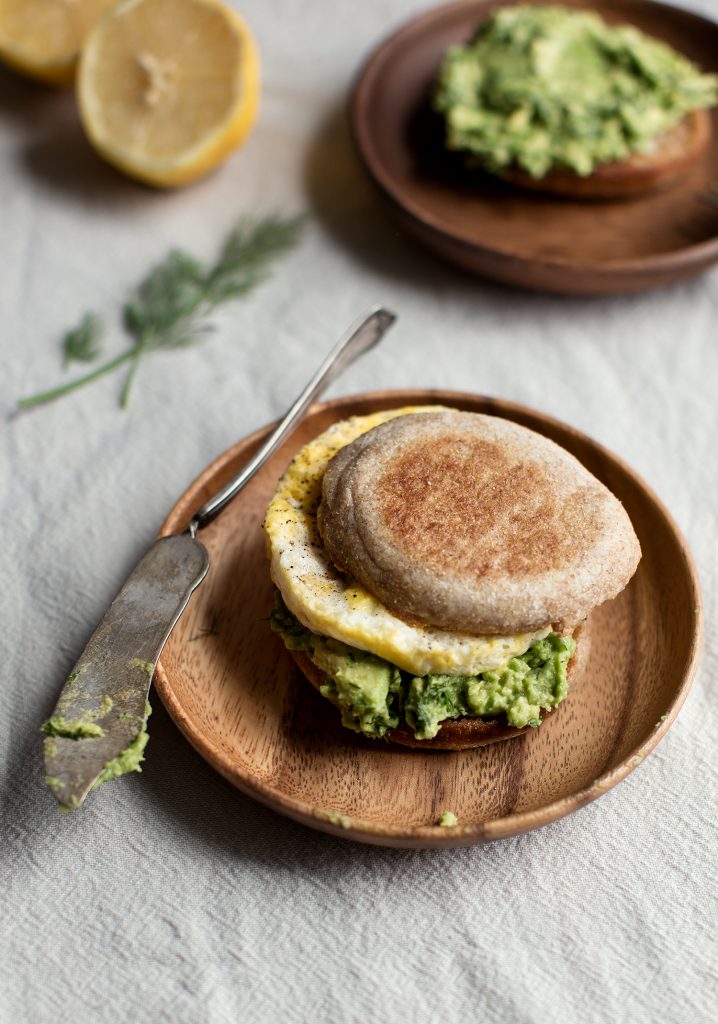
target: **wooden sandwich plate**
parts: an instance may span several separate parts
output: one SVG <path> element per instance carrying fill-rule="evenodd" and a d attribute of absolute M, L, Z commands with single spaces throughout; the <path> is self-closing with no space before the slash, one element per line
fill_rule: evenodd
<path fill-rule="evenodd" d="M 472 844 L 523 833 L 571 813 L 623 780 L 664 736 L 685 699 L 696 666 L 701 628 L 700 593 L 690 553 L 668 513 L 648 487 L 620 460 L 586 436 L 549 417 L 514 404 L 465 393 L 419 390 L 394 390 L 347 397 L 315 406 L 295 433 L 227 509 L 200 534 L 212 558 L 210 571 L 173 633 L 156 668 L 155 686 L 176 724 L 199 753 L 237 788 L 293 819 L 338 836 L 385 846 L 446 847 Z M 569 697 L 537 730 L 487 747 L 459 752 L 410 750 L 368 740 L 341 727 L 337 709 L 314 691 L 266 622 L 273 599 L 261 523 L 278 477 L 301 446 L 340 419 L 403 406 L 434 403 L 506 417 L 549 437 L 573 453 L 623 501 L 644 551 L 638 571 L 624 593 L 594 611 L 585 623 Z M 181 498 L 163 525 L 162 533 L 182 531 L 197 507 L 235 474 L 267 434 L 265 427 L 235 445 L 210 465 Z M 457 827 L 438 827 L 438 818 L 448 808 L 458 816 Z"/>
<path fill-rule="evenodd" d="M 586 295 L 633 291 L 665 285 L 700 272 L 718 259 L 718 108 L 712 111 L 712 142 L 685 177 L 663 190 L 620 201 L 565 200 L 527 191 L 501 183 L 497 178 L 466 169 L 463 159 L 443 148 L 443 125 L 430 108 L 430 92 L 446 48 L 466 42 L 499 5 L 495 0 L 461 0 L 419 15 L 380 45 L 365 64 L 353 92 L 350 108 L 351 127 L 362 163 L 401 224 L 422 243 L 462 268 L 506 283 L 539 290 Z M 708 72 L 718 72 L 718 23 L 681 9 L 649 0 L 561 0 L 561 5 L 596 10 L 608 23 L 628 22 L 674 46 Z"/>

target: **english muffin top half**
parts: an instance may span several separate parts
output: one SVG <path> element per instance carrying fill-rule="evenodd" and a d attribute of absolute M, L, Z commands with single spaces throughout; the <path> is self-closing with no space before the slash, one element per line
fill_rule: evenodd
<path fill-rule="evenodd" d="M 401 618 L 479 635 L 524 633 L 550 624 L 559 629 L 572 628 L 596 606 L 620 593 L 632 576 L 640 558 L 640 546 L 624 506 L 576 458 L 548 439 L 508 420 L 452 410 L 407 415 L 382 423 L 344 447 L 331 460 L 325 473 L 317 521 L 323 544 L 332 561 Z"/>

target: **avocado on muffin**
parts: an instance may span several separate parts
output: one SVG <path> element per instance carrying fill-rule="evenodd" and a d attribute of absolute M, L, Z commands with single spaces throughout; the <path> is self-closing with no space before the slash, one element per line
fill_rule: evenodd
<path fill-rule="evenodd" d="M 687 171 L 708 145 L 712 128 L 707 110 L 718 102 L 718 75 L 706 74 L 670 46 L 630 25 L 608 25 L 594 12 L 556 6 L 510 5 L 498 9 L 477 31 L 469 45 L 453 47 L 446 53 L 433 94 L 433 106 L 444 119 L 446 148 L 464 155 L 468 163 L 522 187 L 578 198 L 627 197 L 669 185 Z"/>
<path fill-rule="evenodd" d="M 337 423 L 303 448 L 283 474 L 267 510 L 264 525 L 271 575 L 278 591 L 271 623 L 309 681 L 340 710 L 343 725 L 368 737 L 413 746 L 462 749 L 506 739 L 536 727 L 566 699 L 582 622 L 594 606 L 615 596 L 627 585 L 640 559 L 640 547 L 629 518 L 619 501 L 568 452 L 540 434 L 502 418 L 430 406 L 385 411 Z"/>

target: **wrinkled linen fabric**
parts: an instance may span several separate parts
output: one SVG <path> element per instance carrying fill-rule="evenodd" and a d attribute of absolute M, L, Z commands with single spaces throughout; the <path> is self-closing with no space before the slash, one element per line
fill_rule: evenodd
<path fill-rule="evenodd" d="M 264 81 L 261 119 L 247 146 L 213 176 L 188 190 L 163 195 L 131 183 L 96 159 L 81 135 L 71 95 L 47 90 L 0 70 L 2 393 L 2 733 L 1 960 L 0 1020 L 18 1022 L 185 1022 L 189 1024 L 399 1021 L 494 1024 L 627 1021 L 637 1024 L 715 1019 L 717 593 L 718 271 L 665 290 L 632 297 L 582 300 L 518 293 L 470 278 L 439 262 L 396 232 L 357 165 L 342 115 L 348 84 L 371 45 L 419 6 L 406 0 L 243 2 L 242 8 L 261 45 Z M 334 384 L 332 395 L 385 387 L 435 386 L 483 392 L 534 406 L 589 433 L 633 465 L 668 505 L 696 555 L 706 602 L 706 639 L 701 668 L 685 707 L 663 743 L 625 782 L 580 812 L 532 834 L 483 847 L 437 852 L 368 848 L 313 832 L 281 817 L 231 788 L 191 749 L 156 699 L 145 771 L 102 787 L 78 814 L 60 815 L 42 780 L 39 725 L 98 619 L 180 493 L 211 459 L 239 438 L 279 414 L 344 327 L 374 301 L 399 311 L 400 321 L 381 347 Z M 200 348 L 145 359 L 128 413 L 117 410 L 120 379 L 113 376 L 51 406 L 9 419 L 17 397 L 61 381 L 59 335 L 91 307 L 107 315 L 109 353 L 125 344 L 116 322 L 122 295 L 173 245 L 209 258 L 237 216 L 273 209 L 312 211 L 305 242 L 258 292 L 217 316 L 218 331 Z"/>

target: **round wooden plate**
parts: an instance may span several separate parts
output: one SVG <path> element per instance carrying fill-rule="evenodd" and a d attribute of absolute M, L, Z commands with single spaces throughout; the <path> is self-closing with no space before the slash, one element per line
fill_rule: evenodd
<path fill-rule="evenodd" d="M 648 488 L 627 466 L 591 439 L 549 417 L 514 404 L 465 393 L 420 390 L 369 393 L 317 405 L 282 448 L 226 510 L 200 536 L 210 552 L 211 570 L 172 634 L 155 672 L 155 686 L 176 724 L 202 756 L 238 788 L 280 812 L 313 827 L 359 841 L 392 846 L 441 847 L 465 845 L 518 834 L 560 818 L 599 796 L 629 774 L 667 731 L 685 698 L 696 666 L 701 624 L 699 585 L 688 549 L 666 510 Z M 273 596 L 260 523 L 278 477 L 300 447 L 337 420 L 382 409 L 433 403 L 503 416 L 545 434 L 572 452 L 624 502 L 641 542 L 644 557 L 629 587 L 615 600 L 597 609 L 585 623 L 580 656 L 568 700 L 536 731 L 487 747 L 461 752 L 408 750 L 365 739 L 341 727 L 337 710 L 311 688 L 267 623 Z M 183 530 L 195 509 L 237 472 L 267 434 L 264 427 L 221 455 L 187 490 L 163 524 L 162 534 Z M 436 826 L 443 809 L 453 809 L 460 823 L 451 829 Z"/>
<path fill-rule="evenodd" d="M 358 150 L 367 171 L 405 228 L 438 254 L 468 270 L 510 284 L 562 293 L 597 294 L 632 291 L 664 285 L 696 273 L 718 260 L 718 108 L 712 114 L 713 134 L 709 149 L 682 180 L 665 190 L 629 200 L 606 202 L 570 201 L 522 191 L 475 171 L 467 171 L 461 157 L 444 151 L 442 122 L 430 110 L 429 93 L 447 47 L 470 40 L 475 29 L 500 4 L 493 0 L 462 0 L 418 16 L 380 45 L 365 65 L 354 90 L 350 107 L 351 127 Z M 649 0 L 597 0 L 589 5 L 610 22 L 629 22 L 676 47 L 707 71 L 718 72 L 718 24 L 698 15 Z M 561 0 L 562 5 L 585 8 L 584 0 Z"/>

